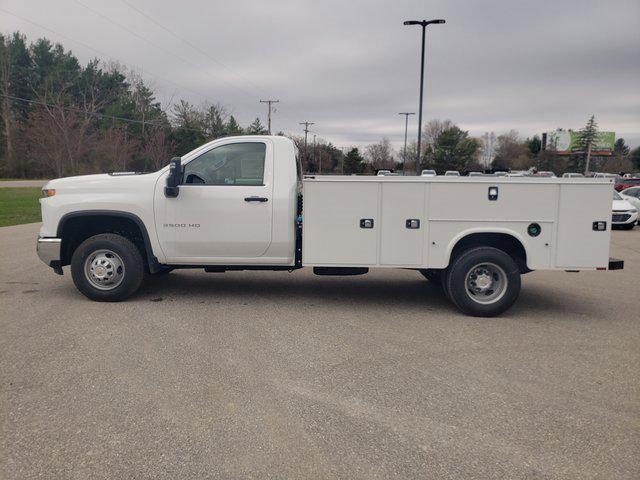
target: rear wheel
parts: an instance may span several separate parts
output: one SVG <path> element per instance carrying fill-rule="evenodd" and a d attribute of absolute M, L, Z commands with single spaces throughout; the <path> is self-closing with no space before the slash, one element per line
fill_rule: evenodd
<path fill-rule="evenodd" d="M 113 234 L 101 234 L 89 238 L 80 244 L 73 253 L 71 264 L 71 271 L 74 284 L 79 291 L 89 298 L 96 301 L 120 301 L 129 297 L 138 290 L 144 276 L 144 262 L 141 254 L 137 247 L 129 240 L 119 235 Z"/>
<path fill-rule="evenodd" d="M 466 251 L 461 254 L 453 261 L 445 278 L 445 291 L 456 306 L 465 313 L 475 316 L 489 317 L 499 315 L 512 306 L 519 294 L 521 286 L 520 275 L 520 270 L 513 258 L 501 250 L 491 247 L 478 247 Z"/>

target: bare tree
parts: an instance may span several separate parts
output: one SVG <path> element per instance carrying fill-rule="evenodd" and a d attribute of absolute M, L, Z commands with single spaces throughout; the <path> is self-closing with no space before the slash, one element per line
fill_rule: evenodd
<path fill-rule="evenodd" d="M 51 81 L 47 79 L 39 90 L 34 90 L 34 94 L 37 95 L 43 111 L 49 117 L 53 133 L 61 138 L 64 148 L 64 164 L 62 169 L 74 175 L 80 171 L 80 163 L 83 157 L 93 146 L 89 140 L 96 135 L 92 128 L 98 112 L 110 99 L 99 96 L 99 79 L 94 68 L 82 83 L 80 90 L 78 106 L 68 108 L 65 104 L 65 98 L 70 95 L 73 88 L 77 86 L 77 79 L 69 79 L 63 83 L 54 86 Z"/>
<path fill-rule="evenodd" d="M 42 164 L 46 168 L 41 172 L 48 175 L 53 174 L 59 177 L 70 174 L 76 174 L 80 173 L 77 163 L 69 160 L 84 157 L 90 152 L 94 150 L 96 137 L 95 133 L 88 132 L 82 128 L 83 117 L 79 112 L 71 111 L 65 111 L 60 108 L 49 107 L 36 109 L 30 116 L 25 132 L 25 138 L 29 139 L 26 157 Z"/>
<path fill-rule="evenodd" d="M 389 139 L 384 137 L 381 141 L 375 144 L 368 145 L 365 150 L 365 156 L 375 169 L 390 169 L 394 168 L 393 150 Z"/>
<path fill-rule="evenodd" d="M 527 169 L 534 163 L 529 154 L 530 153 L 526 144 L 520 137 L 516 130 L 511 130 L 497 137 L 497 141 L 496 154 L 492 164 L 495 169 L 505 170 L 512 169 Z"/>
<path fill-rule="evenodd" d="M 128 132 L 126 127 L 120 127 L 114 126 L 102 132 L 100 142 L 98 143 L 99 153 L 107 157 L 107 169 L 113 169 L 123 171 L 127 171 L 130 167 L 131 160 L 137 148 L 137 143 L 133 137 Z"/>
<path fill-rule="evenodd" d="M 425 145 L 431 147 L 434 151 L 436 146 L 438 138 L 443 132 L 455 126 L 455 124 L 450 120 L 440 120 L 436 119 L 430 121 L 424 126 L 423 130 Z"/>
<path fill-rule="evenodd" d="M 11 73 L 11 54 L 10 45 L 4 41 L 4 37 L 0 36 L 1 43 L 0 48 L 0 93 L 2 96 L 2 117 L 6 147 L 6 159 L 9 170 L 12 170 L 14 165 L 13 132 L 11 102 L 9 89 Z"/>
<path fill-rule="evenodd" d="M 175 151 L 175 143 L 168 139 L 164 130 L 160 128 L 149 129 L 145 140 L 142 152 L 143 156 L 150 162 L 150 167 L 156 170 L 158 170 L 167 164 L 173 151 Z"/>

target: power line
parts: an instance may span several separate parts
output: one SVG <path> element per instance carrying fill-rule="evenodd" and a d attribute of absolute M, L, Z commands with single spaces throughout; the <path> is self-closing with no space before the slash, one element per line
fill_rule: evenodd
<path fill-rule="evenodd" d="M 19 19 L 67 40 L 82 46 L 117 63 L 121 63 L 129 67 L 134 72 L 137 68 L 137 67 L 129 63 L 121 61 L 110 55 L 83 42 L 72 38 L 43 25 L 21 16 L 0 7 L 0 11 Z M 208 96 L 202 93 L 151 72 L 147 70 L 147 74 L 151 74 L 151 76 L 189 92 L 193 93 L 213 103 L 214 103 Z"/>
<path fill-rule="evenodd" d="M 268 132 L 270 136 L 271 134 L 271 115 L 272 107 L 271 107 L 273 103 L 279 103 L 279 100 L 260 100 L 260 103 L 267 103 L 268 105 Z"/>
<path fill-rule="evenodd" d="M 116 116 L 98 113 L 99 112 L 90 112 L 77 108 L 58 105 L 42 101 L 24 98 L 11 95 L 0 94 L 0 97 L 7 98 L 16 101 L 20 101 L 26 103 L 50 107 L 51 108 L 58 108 L 64 110 L 82 114 L 85 115 L 114 120 L 135 124 L 142 124 L 146 126 L 152 126 L 162 128 L 166 128 L 170 126 L 146 121 L 137 120 Z M 185 130 L 194 131 L 201 131 L 184 127 L 179 127 Z"/>
<path fill-rule="evenodd" d="M 219 65 L 232 74 L 246 82 L 256 89 L 262 91 L 262 93 L 266 93 L 265 91 L 248 79 L 237 72 L 236 72 L 222 62 L 210 55 L 209 53 L 190 41 L 182 37 L 155 19 L 126 0 L 122 0 L 120 1 L 136 12 L 147 19 L 155 25 L 189 46 L 212 61 Z"/>
<path fill-rule="evenodd" d="M 0 11 L 5 13 L 76 44 L 80 45 L 85 48 L 116 63 L 120 63 L 125 65 L 133 71 L 137 71 L 139 67 L 127 62 L 122 61 L 86 43 L 68 36 L 46 26 L 0 7 Z M 197 65 L 166 49 L 157 45 L 153 42 L 113 20 L 107 16 L 86 5 L 78 0 L 73 0 L 78 4 L 98 16 L 124 30 L 167 54 L 175 57 L 193 67 L 199 69 L 208 75 L 210 74 Z M 216 103 L 208 95 L 156 74 L 153 71 L 145 70 L 146 75 L 157 79 L 203 98 L 212 104 Z M 193 48 L 202 53 L 202 50 L 187 40 L 183 39 L 140 10 L 134 7 L 124 0 L 121 0 L 136 11 Z M 219 64 L 237 76 L 243 78 L 239 74 L 234 72 L 219 61 L 210 56 L 205 53 L 207 57 Z M 241 88 L 223 80 L 221 80 L 225 83 L 249 96 L 253 96 L 252 94 Z M 284 116 L 292 120 L 290 114 L 285 113 Z M 255 84 L 255 88 L 259 89 Z"/>
<path fill-rule="evenodd" d="M 139 14 L 144 17 L 155 25 L 168 33 L 180 41 L 191 47 L 196 51 L 222 67 L 226 70 L 251 86 L 259 93 L 263 95 L 270 96 L 270 94 L 246 77 L 233 70 L 228 66 L 194 43 L 179 35 L 174 31 L 161 23 L 150 15 L 133 5 L 127 0 L 120 0 L 120 1 Z M 293 108 L 293 112 L 300 114 L 300 112 Z M 235 85 L 231 85 L 236 89 Z M 284 116 L 288 116 L 286 112 Z M 293 119 L 290 116 L 288 118 Z"/>
<path fill-rule="evenodd" d="M 123 25 L 104 14 L 90 7 L 78 0 L 74 0 L 75 2 L 91 12 L 141 40 L 145 42 L 166 54 L 170 55 L 180 60 L 186 64 L 205 73 L 207 75 L 211 75 L 207 70 L 171 51 L 166 49 Z M 253 98 L 254 95 L 240 87 L 224 80 L 222 82 Z"/>

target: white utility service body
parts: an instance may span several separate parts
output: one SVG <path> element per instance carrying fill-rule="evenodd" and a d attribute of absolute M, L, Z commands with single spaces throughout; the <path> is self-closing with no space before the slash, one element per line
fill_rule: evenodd
<path fill-rule="evenodd" d="M 41 201 L 43 222 L 38 241 L 38 256 L 58 273 L 69 264 L 74 282 L 80 291 L 93 300 L 122 301 L 137 290 L 145 273 L 165 273 L 172 269 L 202 267 L 211 272 L 248 269 L 289 270 L 310 266 L 318 274 L 361 274 L 374 267 L 415 269 L 442 286 L 445 293 L 465 313 L 488 316 L 504 312 L 515 300 L 520 288 L 520 274 L 533 270 L 601 270 L 622 268 L 622 261 L 609 262 L 612 179 L 578 179 L 489 177 L 307 176 L 299 183 L 297 151 L 291 139 L 277 136 L 225 137 L 202 146 L 157 172 L 146 174 L 106 174 L 56 179 L 45 185 Z"/>
<path fill-rule="evenodd" d="M 611 230 L 593 231 L 594 219 L 608 221 L 611 217 L 612 183 L 594 179 L 573 179 L 514 177 L 390 177 L 308 176 L 304 179 L 303 266 L 320 266 L 416 268 L 443 269 L 447 267 L 453 249 L 460 240 L 472 234 L 485 233 L 503 233 L 514 237 L 522 244 L 526 253 L 527 267 L 531 270 L 594 270 L 608 267 Z M 533 222 L 542 228 L 537 236 L 531 237 L 526 231 Z M 372 219 L 374 224 L 372 229 L 359 228 L 359 219 Z M 497 200 L 488 200 L 489 188 L 497 189 Z M 407 220 L 418 220 L 417 228 L 409 228 Z"/>

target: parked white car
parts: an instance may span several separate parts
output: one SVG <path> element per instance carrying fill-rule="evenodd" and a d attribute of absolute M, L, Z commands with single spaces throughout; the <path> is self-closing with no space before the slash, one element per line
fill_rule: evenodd
<path fill-rule="evenodd" d="M 379 170 L 376 175 L 379 176 L 384 176 L 391 173 L 391 171 L 389 170 Z"/>
<path fill-rule="evenodd" d="M 421 175 L 421 176 L 432 177 L 437 176 L 437 174 L 435 170 L 430 169 L 429 169 L 422 170 Z"/>
<path fill-rule="evenodd" d="M 607 173 L 598 172 L 600 173 L 595 173 L 594 178 L 602 178 L 613 179 L 617 182 L 621 177 L 617 174 Z"/>
<path fill-rule="evenodd" d="M 631 187 L 624 190 L 619 193 L 621 197 L 632 205 L 640 212 L 640 186 L 636 187 Z M 638 219 L 638 223 L 640 223 L 640 216 Z"/>
<path fill-rule="evenodd" d="M 457 171 L 452 171 L 450 170 L 445 172 L 445 176 L 455 176 L 459 177 L 460 175 L 461 174 Z"/>
<path fill-rule="evenodd" d="M 629 201 L 625 200 L 618 192 L 614 191 L 613 194 L 612 217 L 612 225 L 618 226 L 624 229 L 633 229 L 638 219 L 638 209 L 632 205 Z"/>
<path fill-rule="evenodd" d="M 562 174 L 562 178 L 584 178 L 584 175 L 580 173 L 576 173 L 569 172 Z"/>

